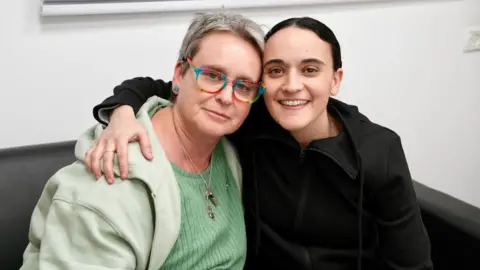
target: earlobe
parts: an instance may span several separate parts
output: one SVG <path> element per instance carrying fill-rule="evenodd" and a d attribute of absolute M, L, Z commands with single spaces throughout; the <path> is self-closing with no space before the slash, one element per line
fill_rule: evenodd
<path fill-rule="evenodd" d="M 336 96 L 336 95 L 338 92 L 338 88 L 334 87 L 335 88 L 332 88 L 330 92 L 330 96 Z"/>

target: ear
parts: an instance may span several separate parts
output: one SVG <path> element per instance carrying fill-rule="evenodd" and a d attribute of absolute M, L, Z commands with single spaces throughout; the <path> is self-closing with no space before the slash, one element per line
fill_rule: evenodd
<path fill-rule="evenodd" d="M 179 61 L 177 61 L 177 62 L 174 69 L 174 75 L 172 81 L 172 90 L 174 94 L 178 94 L 178 91 L 173 91 L 173 87 L 177 86 L 178 87 L 179 87 L 183 77 L 182 70 L 183 62 Z"/>
<path fill-rule="evenodd" d="M 343 68 L 339 68 L 334 74 L 330 90 L 330 95 L 332 96 L 336 96 L 340 87 L 343 77 Z"/>

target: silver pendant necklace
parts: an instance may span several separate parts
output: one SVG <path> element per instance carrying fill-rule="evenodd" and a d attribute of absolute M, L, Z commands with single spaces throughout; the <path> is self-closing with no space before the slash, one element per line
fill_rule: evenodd
<path fill-rule="evenodd" d="M 192 167 L 193 167 L 195 171 L 199 173 L 201 178 L 202 179 L 205 186 L 205 197 L 207 208 L 206 206 L 208 216 L 213 220 L 215 217 L 212 205 L 215 207 L 217 207 L 218 203 L 218 202 L 215 197 L 211 188 L 212 175 L 213 167 L 213 161 L 214 155 L 212 151 L 210 162 L 210 166 L 209 179 L 208 183 L 204 178 L 203 175 L 196 167 L 185 148 L 181 139 L 178 132 L 174 115 L 173 110 L 172 111 L 172 117 L 174 128 L 178 138 L 182 151 L 187 158 L 187 159 Z M 212 204 L 210 206 L 209 202 Z"/>

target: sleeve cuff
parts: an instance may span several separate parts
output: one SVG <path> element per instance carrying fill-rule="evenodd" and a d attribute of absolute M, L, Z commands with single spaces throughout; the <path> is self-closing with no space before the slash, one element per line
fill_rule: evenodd
<path fill-rule="evenodd" d="M 93 109 L 93 116 L 97 121 L 105 126 L 108 126 L 109 119 L 109 115 L 111 111 L 118 107 L 122 105 L 127 105 L 133 107 L 135 116 L 143 103 L 141 99 L 132 91 L 124 91 L 110 97 L 105 100 L 100 104 L 96 105 Z"/>
<path fill-rule="evenodd" d="M 105 125 L 108 125 L 109 121 L 109 116 L 111 112 L 115 109 L 121 105 L 112 105 L 112 106 L 100 108 L 98 111 L 98 114 L 99 122 Z"/>

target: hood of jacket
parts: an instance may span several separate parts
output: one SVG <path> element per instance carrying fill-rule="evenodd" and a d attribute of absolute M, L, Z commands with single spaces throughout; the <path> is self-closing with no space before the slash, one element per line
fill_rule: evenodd
<path fill-rule="evenodd" d="M 349 147 L 340 150 L 332 148 L 330 153 L 341 167 L 347 172 L 352 179 L 357 179 L 360 169 L 358 152 L 361 142 L 361 138 L 367 131 L 364 124 L 371 124 L 370 120 L 364 115 L 360 113 L 356 106 L 350 105 L 330 97 L 327 107 L 328 112 L 333 115 L 336 119 L 342 123 L 343 129 L 349 139 L 350 143 Z M 269 138 L 282 141 L 287 144 L 294 146 L 299 147 L 298 143 L 290 133 L 273 120 L 268 111 L 263 100 L 261 100 L 253 106 L 246 122 L 247 128 L 242 128 L 247 140 L 254 140 L 260 138 Z M 308 146 L 308 148 L 320 148 L 320 140 L 314 140 Z M 321 149 L 325 150 L 325 146 L 323 143 Z"/>

